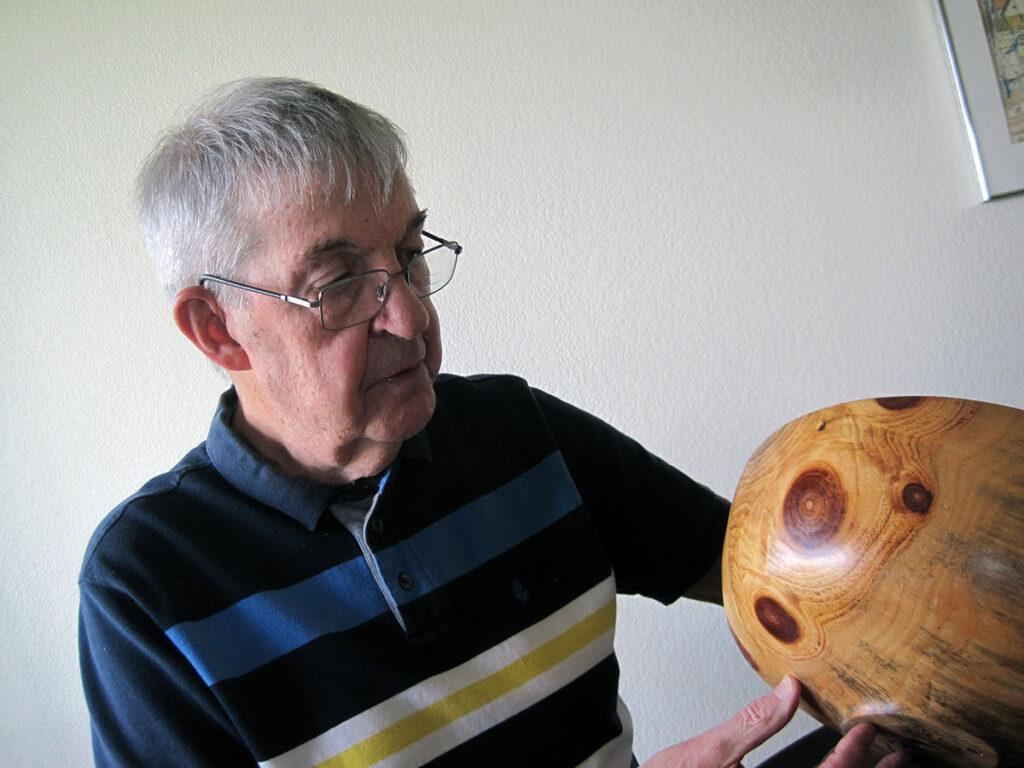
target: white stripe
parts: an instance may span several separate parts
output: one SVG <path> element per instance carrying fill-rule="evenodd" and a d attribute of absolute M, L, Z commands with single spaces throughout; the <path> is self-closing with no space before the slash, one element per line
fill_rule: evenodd
<path fill-rule="evenodd" d="M 633 731 L 631 715 L 625 703 L 620 697 L 618 701 L 617 710 L 623 729 L 621 734 L 607 743 L 576 768 L 628 768 L 632 763 L 632 753 Z"/>
<path fill-rule="evenodd" d="M 375 734 L 395 723 L 498 671 L 546 643 L 587 617 L 615 598 L 614 575 L 609 577 L 546 618 L 464 663 L 452 669 L 421 682 L 337 725 L 307 742 L 260 764 L 265 768 L 308 768 L 332 757 L 350 746 Z M 544 683 L 549 676 L 558 674 L 555 669 L 575 669 L 576 663 L 588 663 L 578 675 L 612 653 L 613 633 L 609 632 L 522 688 L 524 692 Z M 504 707 L 502 698 L 479 710 L 488 711 L 493 707 Z M 461 719 L 468 722 L 475 720 L 475 713 Z M 416 748 L 415 744 L 407 748 L 403 753 Z M 420 741 L 431 741 L 433 735 Z M 491 725 L 501 721 L 490 719 Z M 557 687 L 575 678 L 571 677 Z M 594 661 L 592 655 L 600 655 Z"/>
<path fill-rule="evenodd" d="M 374 768 L 414 768 L 425 764 L 543 700 L 582 675 L 612 654 L 613 632 L 608 632 L 548 671 L 508 694 L 431 734 L 406 748 L 375 764 Z"/>

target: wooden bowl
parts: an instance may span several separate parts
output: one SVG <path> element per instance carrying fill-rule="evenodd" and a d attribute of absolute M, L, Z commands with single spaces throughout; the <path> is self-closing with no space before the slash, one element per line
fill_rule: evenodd
<path fill-rule="evenodd" d="M 799 679 L 805 692 L 801 706 L 825 724 L 843 732 L 865 719 L 880 727 L 891 748 L 899 744 L 917 756 L 918 764 L 940 766 L 1024 766 L 1024 411 L 988 403 L 932 397 L 913 397 L 855 401 L 811 413 L 781 428 L 754 453 L 740 479 L 731 510 L 723 561 L 724 605 L 742 654 L 771 686 L 789 673 Z"/>

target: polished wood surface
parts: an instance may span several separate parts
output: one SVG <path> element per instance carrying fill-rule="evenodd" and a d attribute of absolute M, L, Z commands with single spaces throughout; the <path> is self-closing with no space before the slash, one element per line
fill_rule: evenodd
<path fill-rule="evenodd" d="M 801 706 L 827 725 L 843 732 L 864 719 L 881 726 L 891 744 L 900 743 L 917 755 L 919 764 L 939 766 L 1024 766 L 1024 411 L 981 402 L 914 396 L 845 403 L 804 416 L 777 431 L 750 457 L 734 497 L 723 558 L 724 603 L 730 624 L 743 655 L 771 686 L 788 673 L 800 679 L 806 693 Z"/>

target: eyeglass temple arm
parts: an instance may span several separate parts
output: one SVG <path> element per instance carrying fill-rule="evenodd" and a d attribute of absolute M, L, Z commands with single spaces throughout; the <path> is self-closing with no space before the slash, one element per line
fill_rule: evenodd
<path fill-rule="evenodd" d="M 319 300 L 313 301 L 302 298 L 260 288 L 228 279 L 207 274 L 200 276 L 199 283 L 200 287 L 205 287 L 205 282 L 214 282 L 218 283 L 278 299 L 293 304 L 308 308 L 318 308 L 321 302 Z"/>
<path fill-rule="evenodd" d="M 447 247 L 454 251 L 456 255 L 460 255 L 462 251 L 462 247 L 458 242 L 446 240 L 423 230 L 422 232 L 423 236 L 435 241 L 446 247 Z"/>
<path fill-rule="evenodd" d="M 321 304 L 320 300 L 311 301 L 303 298 L 265 289 L 209 274 L 202 274 L 199 279 L 199 286 L 205 288 L 206 282 L 213 282 L 271 297 L 289 303 L 308 308 L 318 308 Z M 423 230 L 424 236 L 452 250 L 456 255 L 460 255 L 463 249 L 461 245 L 455 241 L 446 240 Z"/>

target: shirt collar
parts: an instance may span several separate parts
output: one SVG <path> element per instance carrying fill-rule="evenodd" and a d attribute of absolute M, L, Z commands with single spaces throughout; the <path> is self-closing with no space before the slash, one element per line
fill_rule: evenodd
<path fill-rule="evenodd" d="M 222 394 L 208 434 L 206 445 L 208 455 L 215 468 L 235 487 L 249 496 L 288 515 L 308 529 L 313 530 L 322 514 L 338 495 L 343 486 L 327 485 L 308 479 L 282 473 L 265 461 L 230 425 L 238 404 L 237 393 L 233 387 Z M 398 458 L 431 461 L 431 451 L 425 429 L 404 442 Z"/>

